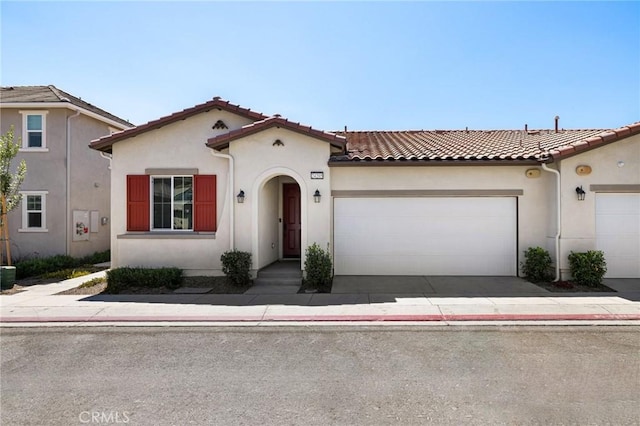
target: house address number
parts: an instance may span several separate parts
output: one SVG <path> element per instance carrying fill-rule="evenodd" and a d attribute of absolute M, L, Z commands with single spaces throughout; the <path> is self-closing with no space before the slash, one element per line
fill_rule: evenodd
<path fill-rule="evenodd" d="M 311 179 L 324 179 L 324 172 L 320 171 L 312 171 L 310 174 Z"/>

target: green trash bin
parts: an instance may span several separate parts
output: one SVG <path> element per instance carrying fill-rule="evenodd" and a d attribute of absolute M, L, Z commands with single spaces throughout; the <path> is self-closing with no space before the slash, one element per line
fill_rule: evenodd
<path fill-rule="evenodd" d="M 1 266 L 0 279 L 0 287 L 2 290 L 9 289 L 13 288 L 16 280 L 16 270 L 15 266 Z"/>

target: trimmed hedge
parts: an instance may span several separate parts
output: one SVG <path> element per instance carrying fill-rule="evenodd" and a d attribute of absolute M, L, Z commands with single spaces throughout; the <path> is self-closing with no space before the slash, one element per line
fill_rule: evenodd
<path fill-rule="evenodd" d="M 66 255 L 57 255 L 46 258 L 36 258 L 23 261 L 16 263 L 16 276 L 18 279 L 45 274 L 48 273 L 65 269 L 70 269 L 77 265 L 77 259 Z"/>
<path fill-rule="evenodd" d="M 107 286 L 105 292 L 108 293 L 116 294 L 122 290 L 133 287 L 154 288 L 165 287 L 171 289 L 175 289 L 181 286 L 182 280 L 182 270 L 178 268 L 152 268 L 130 267 L 123 267 L 110 270 L 107 273 Z"/>
<path fill-rule="evenodd" d="M 227 276 L 227 280 L 232 284 L 239 287 L 249 283 L 251 279 L 250 270 L 252 253 L 240 251 L 235 249 L 233 250 L 224 252 L 221 257 L 222 269 L 223 273 Z"/>
<path fill-rule="evenodd" d="M 57 255 L 49 257 L 28 259 L 16 262 L 16 278 L 19 279 L 46 274 L 66 269 L 72 269 L 80 266 L 89 265 L 106 262 L 110 260 L 110 250 L 101 252 L 97 252 L 91 255 L 81 258 L 75 258 L 65 255 Z"/>

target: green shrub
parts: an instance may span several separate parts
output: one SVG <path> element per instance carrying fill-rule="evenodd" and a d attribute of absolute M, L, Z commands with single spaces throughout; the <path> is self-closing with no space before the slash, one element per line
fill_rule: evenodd
<path fill-rule="evenodd" d="M 35 258 L 22 261 L 16 263 L 16 276 L 18 279 L 45 274 L 46 273 L 72 268 L 76 265 L 77 260 L 70 256 L 64 255 L 57 255 L 52 257 L 42 258 Z"/>
<path fill-rule="evenodd" d="M 19 279 L 47 274 L 46 278 L 74 278 L 64 275 L 74 268 L 82 267 L 86 269 L 97 263 L 102 263 L 110 260 L 110 250 L 100 252 L 95 252 L 94 254 L 81 258 L 75 258 L 65 255 L 57 255 L 49 257 L 28 259 L 16 262 L 16 277 Z"/>
<path fill-rule="evenodd" d="M 603 277 L 607 270 L 606 263 L 603 251 L 590 250 L 590 251 L 579 253 L 571 252 L 569 256 L 570 270 L 574 281 L 579 284 L 591 286 L 596 286 L 602 283 Z"/>
<path fill-rule="evenodd" d="M 110 270 L 107 273 L 107 284 L 106 293 L 117 293 L 124 289 L 134 287 L 154 288 L 165 287 L 171 289 L 175 289 L 181 286 L 182 278 L 182 270 L 178 268 L 151 268 L 129 267 L 123 267 Z"/>
<path fill-rule="evenodd" d="M 330 289 L 332 280 L 332 263 L 329 250 L 324 250 L 316 243 L 314 243 L 306 249 L 305 265 L 306 277 L 305 282 L 306 286 L 311 289 L 324 290 Z"/>
<path fill-rule="evenodd" d="M 250 274 L 251 262 L 251 253 L 241 251 L 234 249 L 234 250 L 223 253 L 221 257 L 222 267 L 222 271 L 227 277 L 227 278 L 233 285 L 240 286 L 247 284 L 251 278 Z"/>
<path fill-rule="evenodd" d="M 553 277 L 552 270 L 552 260 L 548 251 L 540 247 L 530 247 L 525 252 L 525 261 L 521 263 L 522 270 L 527 280 L 534 283 L 550 281 Z"/>

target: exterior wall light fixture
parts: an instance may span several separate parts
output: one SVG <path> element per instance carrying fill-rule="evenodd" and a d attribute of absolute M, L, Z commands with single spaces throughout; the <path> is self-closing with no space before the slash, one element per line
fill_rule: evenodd
<path fill-rule="evenodd" d="M 240 191 L 237 196 L 237 202 L 240 203 L 244 203 L 245 198 L 245 194 L 243 190 L 240 190 Z"/>
<path fill-rule="evenodd" d="M 317 188 L 313 196 L 315 204 L 316 203 L 320 203 L 321 197 L 321 195 L 318 189 Z"/>
<path fill-rule="evenodd" d="M 583 189 L 581 185 L 580 187 L 576 187 L 575 192 L 576 190 L 577 197 L 579 201 L 584 201 L 586 193 Z"/>

